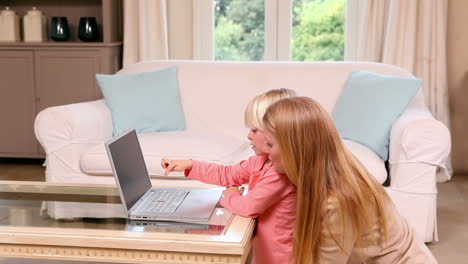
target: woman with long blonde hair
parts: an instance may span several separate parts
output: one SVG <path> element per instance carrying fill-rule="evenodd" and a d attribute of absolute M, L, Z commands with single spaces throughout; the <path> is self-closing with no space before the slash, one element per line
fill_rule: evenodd
<path fill-rule="evenodd" d="M 281 100 L 270 106 L 263 119 L 269 157 L 277 173 L 285 173 L 293 184 L 297 187 L 296 217 L 293 246 L 294 260 L 297 264 L 316 263 L 424 263 L 437 263 L 425 245 L 417 240 L 414 232 L 399 214 L 385 191 L 352 154 L 345 148 L 332 120 L 326 111 L 315 100 L 305 97 L 298 97 Z"/>

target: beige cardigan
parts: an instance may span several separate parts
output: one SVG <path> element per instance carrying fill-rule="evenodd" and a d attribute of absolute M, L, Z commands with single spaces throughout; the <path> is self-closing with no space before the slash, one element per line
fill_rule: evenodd
<path fill-rule="evenodd" d="M 365 263 L 374 264 L 432 264 L 437 262 L 430 252 L 426 245 L 418 240 L 413 230 L 409 226 L 405 219 L 399 214 L 393 203 L 387 204 L 386 215 L 388 230 L 388 239 L 380 245 L 374 245 L 370 242 L 366 243 L 360 248 L 356 247 L 355 242 L 355 236 L 351 230 L 349 221 L 343 220 L 339 213 L 338 202 L 330 199 L 328 203 L 327 214 L 322 234 L 323 236 L 322 244 L 320 248 L 319 263 L 324 264 L 330 263 L 337 264 L 358 264 Z M 373 228 L 361 235 L 365 241 L 370 241 L 371 238 L 379 235 L 380 224 L 376 223 Z M 338 242 L 341 247 L 336 244 Z"/>

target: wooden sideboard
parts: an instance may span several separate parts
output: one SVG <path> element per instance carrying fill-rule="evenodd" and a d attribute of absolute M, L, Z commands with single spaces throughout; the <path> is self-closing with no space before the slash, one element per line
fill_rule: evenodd
<path fill-rule="evenodd" d="M 34 119 L 41 110 L 53 106 L 95 100 L 103 97 L 95 78 L 96 73 L 113 74 L 121 68 L 121 43 L 78 43 L 73 43 L 11 44 L 0 44 L 0 124 L 4 127 L 0 131 L 0 157 L 27 157 L 32 158 L 45 156 L 35 137 L 34 130 Z"/>
<path fill-rule="evenodd" d="M 95 78 L 95 73 L 113 74 L 121 68 L 122 46 L 122 0 L 73 0 L 69 1 L 55 0 L 5 0 L 0 3 L 0 7 L 9 6 L 21 18 L 34 6 L 43 12 L 49 24 L 52 16 L 64 16 L 68 18 L 71 36 L 69 41 L 59 42 L 50 41 L 40 42 L 0 42 L 0 123 L 2 127 L 0 131 L 0 157 L 12 157 L 41 158 L 45 156 L 43 151 L 34 134 L 34 121 L 37 113 L 47 107 L 93 100 L 103 98 Z M 97 42 L 82 42 L 78 39 L 77 32 L 79 18 L 92 16 L 96 18 L 99 30 L 99 37 Z"/>

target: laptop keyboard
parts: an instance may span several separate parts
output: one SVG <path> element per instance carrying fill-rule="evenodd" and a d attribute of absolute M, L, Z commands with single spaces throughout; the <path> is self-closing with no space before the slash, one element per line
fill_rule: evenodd
<path fill-rule="evenodd" d="M 189 192 L 188 191 L 166 190 L 154 190 L 145 202 L 143 208 L 142 207 L 143 213 L 155 213 L 155 212 L 159 213 L 163 212 L 164 213 L 171 213 L 175 211 L 185 198 Z"/>

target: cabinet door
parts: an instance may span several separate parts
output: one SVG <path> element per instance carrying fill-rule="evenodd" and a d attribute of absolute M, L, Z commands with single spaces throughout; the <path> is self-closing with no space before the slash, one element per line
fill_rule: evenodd
<path fill-rule="evenodd" d="M 48 107 L 67 104 L 96 100 L 102 97 L 101 93 L 95 78 L 95 74 L 101 72 L 101 52 L 98 50 L 85 51 L 75 50 L 59 50 L 57 51 L 35 51 L 35 61 L 36 91 L 38 99 L 37 108 L 38 111 Z"/>
<path fill-rule="evenodd" d="M 17 153 L 26 155 L 37 153 L 37 144 L 34 133 L 35 101 L 33 67 L 33 51 L 0 51 L 0 122 L 1 126 L 0 133 L 0 153 L 10 156 Z"/>

